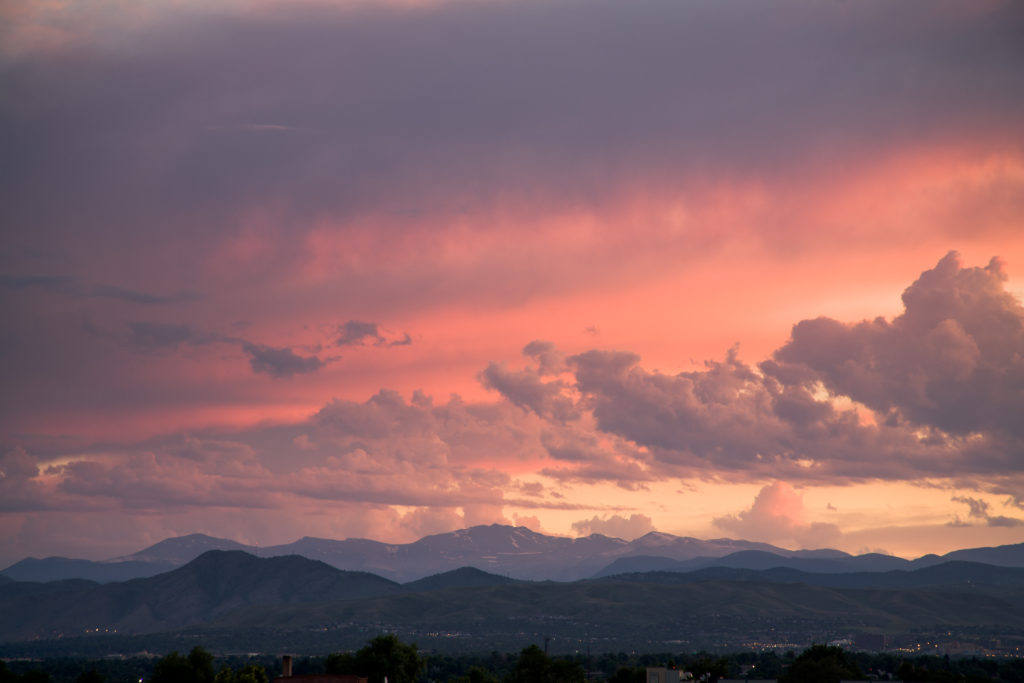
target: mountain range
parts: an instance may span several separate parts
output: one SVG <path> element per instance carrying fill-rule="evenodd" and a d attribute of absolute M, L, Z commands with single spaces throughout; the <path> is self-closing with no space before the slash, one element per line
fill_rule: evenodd
<path fill-rule="evenodd" d="M 104 583 L 154 576 L 182 566 L 209 550 L 235 550 L 265 558 L 295 555 L 322 562 L 339 570 L 369 572 L 396 582 L 408 582 L 467 566 L 516 579 L 569 581 L 627 573 L 655 571 L 691 571 L 712 566 L 758 570 L 782 567 L 813 573 L 877 572 L 918 569 L 951 561 L 980 562 L 997 566 L 1024 567 L 1024 544 L 957 550 L 942 556 L 928 555 L 912 560 L 872 553 L 854 556 L 838 550 L 787 550 L 763 543 L 728 539 L 703 540 L 654 532 L 631 541 L 595 534 L 580 538 L 555 537 L 534 532 L 526 528 L 494 524 L 427 536 L 409 544 L 389 544 L 367 539 L 337 540 L 305 537 L 286 545 L 258 547 L 200 534 L 169 538 L 131 555 L 96 561 L 57 557 L 24 559 L 0 571 L 0 575 L 19 581 L 52 581 L 77 578 Z"/>

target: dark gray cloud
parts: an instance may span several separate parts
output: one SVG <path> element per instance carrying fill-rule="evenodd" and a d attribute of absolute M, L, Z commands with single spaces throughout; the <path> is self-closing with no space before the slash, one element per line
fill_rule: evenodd
<path fill-rule="evenodd" d="M 130 332 L 129 344 L 136 349 L 144 351 L 174 351 L 185 345 L 195 346 L 216 343 L 237 345 L 249 358 L 250 365 L 254 372 L 268 374 L 274 377 L 285 378 L 300 374 L 312 373 L 324 367 L 335 358 L 321 359 L 317 356 L 301 356 L 289 347 L 274 347 L 235 337 L 200 331 L 187 324 L 138 321 L 128 324 Z"/>
<path fill-rule="evenodd" d="M 4 100 L 1 223 L 28 226 L 10 246 L 25 251 L 57 244 L 77 259 L 118 249 L 130 254 L 158 245 L 186 278 L 202 274 L 195 247 L 216 244 L 241 208 L 253 203 L 280 206 L 280 228 L 270 228 L 283 262 L 299 253 L 302 240 L 286 239 L 327 213 L 338 219 L 379 211 L 418 215 L 499 203 L 512 188 L 540 204 L 598 205 L 620 187 L 659 183 L 673 189 L 712 175 L 759 177 L 821 168 L 890 148 L 981 132 L 1019 141 L 1024 111 L 1024 89 L 1018 77 L 1024 12 L 1017 3 L 997 3 L 989 8 L 950 7 L 935 13 L 926 3 L 863 2 L 855 6 L 791 1 L 760 7 L 683 3 L 574 0 L 560 3 L 450 3 L 417 12 L 390 7 L 285 6 L 244 14 L 181 11 L 173 22 L 151 24 L 143 31 L 82 42 L 70 52 L 27 54 L 0 64 Z"/>
<path fill-rule="evenodd" d="M 274 347 L 248 342 L 241 342 L 241 346 L 244 352 L 249 355 L 250 364 L 254 372 L 267 374 L 279 378 L 286 378 L 296 375 L 314 372 L 324 367 L 327 363 L 316 356 L 301 356 L 297 354 L 289 347 Z"/>
<path fill-rule="evenodd" d="M 392 347 L 397 346 L 407 346 L 412 344 L 412 339 L 410 333 L 404 333 L 399 337 L 393 337 L 384 334 L 376 323 L 366 322 L 355 320 L 349 320 L 338 327 L 337 336 L 334 343 L 338 346 L 360 346 L 367 345 Z"/>
<path fill-rule="evenodd" d="M 338 346 L 361 345 L 368 343 L 379 345 L 385 343 L 384 337 L 379 333 L 378 324 L 354 320 L 350 320 L 339 326 L 338 333 L 339 335 L 335 342 Z"/>

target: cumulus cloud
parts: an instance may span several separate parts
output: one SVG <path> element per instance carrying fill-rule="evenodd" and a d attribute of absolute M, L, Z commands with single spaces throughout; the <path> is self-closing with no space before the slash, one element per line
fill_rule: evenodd
<path fill-rule="evenodd" d="M 810 521 L 801 495 L 787 482 L 777 481 L 761 489 L 750 508 L 736 514 L 715 518 L 712 522 L 718 527 L 741 538 L 779 544 L 795 544 L 801 547 L 824 547 L 837 541 L 840 536 L 839 528 L 832 524 Z"/>
<path fill-rule="evenodd" d="M 545 418 L 561 422 L 579 418 L 579 412 L 573 396 L 566 395 L 572 385 L 559 378 L 544 380 L 546 376 L 559 374 L 567 370 L 562 353 L 550 342 L 532 341 L 523 348 L 523 355 L 534 360 L 534 365 L 517 371 L 511 370 L 503 363 L 491 363 L 478 377 L 485 387 L 496 391 L 512 403 Z"/>
<path fill-rule="evenodd" d="M 815 396 L 808 387 L 782 385 L 738 360 L 734 350 L 721 362 L 707 362 L 704 370 L 668 375 L 641 369 L 637 355 L 621 352 L 589 351 L 567 359 L 575 371 L 576 386 L 601 431 L 619 436 L 647 450 L 650 466 L 663 475 L 673 473 L 699 477 L 702 471 L 730 472 L 737 476 L 757 474 L 812 479 L 816 477 L 862 476 L 864 451 L 917 456 L 928 450 L 917 437 L 891 427 L 862 425 L 855 410 L 842 408 Z M 873 469 L 872 476 L 899 476 L 891 466 L 889 472 Z"/>
<path fill-rule="evenodd" d="M 628 540 L 632 540 L 655 530 L 651 518 L 642 514 L 631 514 L 628 518 L 617 514 L 606 518 L 595 516 L 590 519 L 580 520 L 572 523 L 572 528 L 578 535 L 583 536 L 597 534 Z"/>
<path fill-rule="evenodd" d="M 503 363 L 491 363 L 480 375 L 480 379 L 485 387 L 495 390 L 512 403 L 546 418 L 563 421 L 574 418 L 578 415 L 574 401 L 563 394 L 567 386 L 562 380 L 543 381 L 536 369 L 511 370 Z"/>
<path fill-rule="evenodd" d="M 964 270 L 947 257 L 906 290 L 907 311 L 893 320 L 846 324 L 829 320 L 816 335 L 797 323 L 791 340 L 769 361 L 757 367 L 740 361 L 735 350 L 699 369 L 671 375 L 644 369 L 637 354 L 596 349 L 565 357 L 550 342 L 531 342 L 522 350 L 529 364 L 517 371 L 495 362 L 483 370 L 479 379 L 502 398 L 492 403 L 463 401 L 456 396 L 441 404 L 419 391 L 408 397 L 383 389 L 364 401 L 331 400 L 309 419 L 276 431 L 255 429 L 230 436 L 207 434 L 148 444 L 101 457 L 75 452 L 46 475 L 64 501 L 105 500 L 110 504 L 200 506 L 221 499 L 242 507 L 262 490 L 261 505 L 273 505 L 276 496 L 374 506 L 400 505 L 424 511 L 408 518 L 409 528 L 433 528 L 446 520 L 503 520 L 503 505 L 534 508 L 580 505 L 558 498 L 558 488 L 520 482 L 503 470 L 507 463 L 562 484 L 610 482 L 632 491 L 668 477 L 717 477 L 736 480 L 779 478 L 777 483 L 765 488 L 749 510 L 716 521 L 723 530 L 802 543 L 827 542 L 835 528 L 807 521 L 799 494 L 787 483 L 860 481 L 866 479 L 917 480 L 923 477 L 972 477 L 994 492 L 1013 495 L 1024 490 L 1013 450 L 994 445 L 1020 445 L 1015 425 L 992 404 L 1000 400 L 1014 405 L 1013 379 L 1020 350 L 1020 305 L 1005 292 L 999 266 Z M 317 371 L 327 362 L 316 356 L 302 357 L 291 348 L 263 346 L 239 339 L 218 338 L 243 348 L 254 370 L 280 378 Z M 981 402 L 988 401 L 996 416 L 977 416 L 971 433 L 962 435 L 947 423 L 949 382 L 959 382 Z M 198 337 L 189 326 L 137 322 L 131 329 L 139 346 L 170 349 Z M 896 349 L 931 341 L 918 360 L 905 355 L 883 362 L 884 351 L 873 336 L 880 329 Z M 992 515 L 972 498 L 972 518 L 990 525 L 1016 525 L 1015 518 Z M 924 388 L 922 395 L 894 385 L 874 367 L 879 364 Z M 623 520 L 594 518 L 577 528 L 610 531 Z M 991 394 L 977 386 L 982 367 L 997 387 Z M 26 454 L 11 450 L 10 463 L 29 463 Z M 633 515 L 627 521 L 639 530 L 645 518 Z M 929 394 L 932 376 L 945 390 Z M 970 366 L 949 359 L 971 358 Z M 199 477 L 205 485 L 189 487 Z"/>
<path fill-rule="evenodd" d="M 514 459 L 539 458 L 543 455 L 533 418 L 506 404 L 467 404 L 455 398 L 438 405 L 419 392 L 409 402 L 394 392 L 384 391 L 364 402 L 333 400 L 310 419 L 293 425 L 258 427 L 226 434 L 175 435 L 122 446 L 69 452 L 43 471 L 23 449 L 11 449 L 0 456 L 0 488 L 4 511 L 26 513 L 38 510 L 86 510 L 96 514 L 119 510 L 181 514 L 191 510 L 292 510 L 361 509 L 365 513 L 401 507 L 387 522 L 407 538 L 477 524 L 508 522 L 503 507 L 514 504 L 539 510 L 550 503 L 542 486 L 523 484 L 521 501 L 508 494 L 518 489 L 510 475 L 477 462 L 482 458 Z"/>
<path fill-rule="evenodd" d="M 539 517 L 532 515 L 525 515 L 513 514 L 513 520 L 515 525 L 527 528 L 538 533 L 543 533 Z"/>
<path fill-rule="evenodd" d="M 523 355 L 535 359 L 537 366 L 537 373 L 542 376 L 559 374 L 567 370 L 564 356 L 551 341 L 535 340 L 526 345 L 522 351 Z"/>
<path fill-rule="evenodd" d="M 1000 261 L 994 258 L 986 267 L 962 267 L 957 252 L 950 252 L 932 269 L 924 272 L 903 294 L 905 311 L 891 321 L 880 319 L 849 324 L 826 318 L 802 321 L 793 328 L 791 339 L 761 368 L 777 378 L 800 378 L 821 381 L 834 394 L 848 397 L 895 421 L 904 421 L 959 436 L 976 434 L 1018 440 L 1024 438 L 1020 389 L 1024 382 L 1024 307 L 1004 286 L 1006 276 Z"/>
<path fill-rule="evenodd" d="M 552 459 L 573 464 L 547 473 L 564 478 L 574 476 L 612 479 L 629 469 L 650 476 L 699 476 L 709 471 L 738 478 L 784 477 L 789 481 L 844 481 L 972 476 L 986 478 L 993 491 L 1014 492 L 1020 487 L 1009 480 L 1023 469 L 1015 456 L 1024 445 L 1020 388 L 1024 383 L 1024 307 L 1005 287 L 1005 274 L 997 258 L 980 268 L 962 268 L 955 253 L 949 253 L 904 292 L 905 311 L 890 321 L 882 318 L 851 324 L 822 317 L 797 323 L 788 342 L 757 367 L 740 361 L 735 348 L 721 361 L 706 361 L 704 368 L 671 375 L 644 369 L 635 353 L 592 349 L 561 360 L 553 348 L 537 342 L 527 348 L 533 358 L 554 358 L 547 367 L 570 371 L 549 379 L 540 370 L 543 361 L 519 371 L 492 363 L 480 376 L 485 385 L 551 424 L 543 440 Z M 609 457 L 608 438 L 620 440 Z"/>

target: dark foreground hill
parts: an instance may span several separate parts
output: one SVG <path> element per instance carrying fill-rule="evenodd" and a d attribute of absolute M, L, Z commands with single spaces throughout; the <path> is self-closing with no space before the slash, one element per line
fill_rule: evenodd
<path fill-rule="evenodd" d="M 949 562 L 916 570 L 898 570 L 882 572 L 815 573 L 785 567 L 757 570 L 728 567 L 712 567 L 686 572 L 676 570 L 624 573 L 595 580 L 651 582 L 665 584 L 679 584 L 712 581 L 784 583 L 837 588 L 864 588 L 890 590 L 936 588 L 974 592 L 982 589 L 1006 587 L 1024 589 L 1024 568 L 995 566 L 971 562 Z"/>
<path fill-rule="evenodd" d="M 402 589 L 412 592 L 418 592 L 440 590 L 450 588 L 459 588 L 504 585 L 521 582 L 515 579 L 491 574 L 472 567 L 463 567 L 458 569 L 434 575 L 404 584 Z"/>
<path fill-rule="evenodd" d="M 368 631 L 399 630 L 420 641 L 473 643 L 473 647 L 514 649 L 525 639 L 549 636 L 591 640 L 611 649 L 661 647 L 673 641 L 707 648 L 723 642 L 809 642 L 856 632 L 895 633 L 925 630 L 986 632 L 993 637 L 1024 633 L 1024 570 L 960 562 L 911 571 L 841 574 L 808 574 L 786 568 L 758 571 L 714 567 L 689 573 L 653 572 L 566 583 L 517 581 L 468 567 L 402 585 L 369 573 L 340 571 L 323 563 L 299 557 L 258 558 L 239 551 L 210 551 L 182 568 L 154 577 L 110 584 L 73 580 L 46 583 L 0 582 L 0 642 L 77 637 L 98 634 L 149 634 L 198 629 L 230 647 L 252 649 L 260 632 L 271 649 L 288 642 L 301 649 L 315 633 L 325 648 L 340 648 L 348 635 L 356 646 Z"/>
<path fill-rule="evenodd" d="M 986 590 L 912 589 L 899 590 L 849 589 L 754 581 L 705 581 L 673 584 L 620 580 L 599 580 L 564 584 L 548 582 L 450 589 L 361 600 L 244 609 L 212 622 L 206 633 L 234 633 L 257 624 L 273 624 L 277 632 L 332 632 L 332 642 L 345 642 L 357 630 L 391 630 L 431 648 L 444 649 L 510 650 L 548 637 L 606 651 L 653 651 L 759 647 L 769 645 L 790 647 L 863 633 L 899 635 L 917 633 L 948 635 L 966 633 L 998 637 L 1024 630 L 1024 591 L 1010 588 L 995 595 Z"/>
<path fill-rule="evenodd" d="M 261 559 L 240 551 L 210 551 L 183 567 L 154 577 L 101 585 L 80 579 L 46 583 L 16 582 L 0 584 L 0 641 L 59 637 L 90 632 L 115 633 L 145 633 L 168 630 L 191 624 L 202 623 L 244 606 L 372 597 L 401 591 L 399 584 L 368 573 L 339 571 L 323 563 L 295 556 Z"/>

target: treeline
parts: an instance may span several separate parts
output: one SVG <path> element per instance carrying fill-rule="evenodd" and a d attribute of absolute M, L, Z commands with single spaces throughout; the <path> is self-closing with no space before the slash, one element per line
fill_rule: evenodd
<path fill-rule="evenodd" d="M 988 659 L 847 652 L 836 646 L 815 645 L 801 653 L 747 652 L 722 655 L 699 653 L 648 655 L 617 653 L 549 657 L 539 645 L 532 645 L 515 654 L 502 653 L 424 656 L 415 645 L 406 644 L 393 635 L 381 635 L 369 641 L 366 646 L 354 652 L 294 659 L 293 671 L 296 675 L 310 673 L 349 673 L 369 677 L 370 683 L 382 683 L 385 676 L 390 683 L 581 683 L 594 680 L 610 683 L 646 683 L 645 669 L 649 666 L 665 666 L 690 671 L 697 680 L 716 681 L 722 678 L 778 679 L 781 683 L 825 683 L 842 680 L 895 680 L 938 683 L 1024 682 L 1024 659 Z M 281 671 L 281 658 L 271 655 L 216 657 L 200 646 L 185 654 L 175 651 L 159 658 L 105 659 L 100 660 L 60 659 L 0 662 L 0 683 L 199 683 L 267 683 Z"/>

